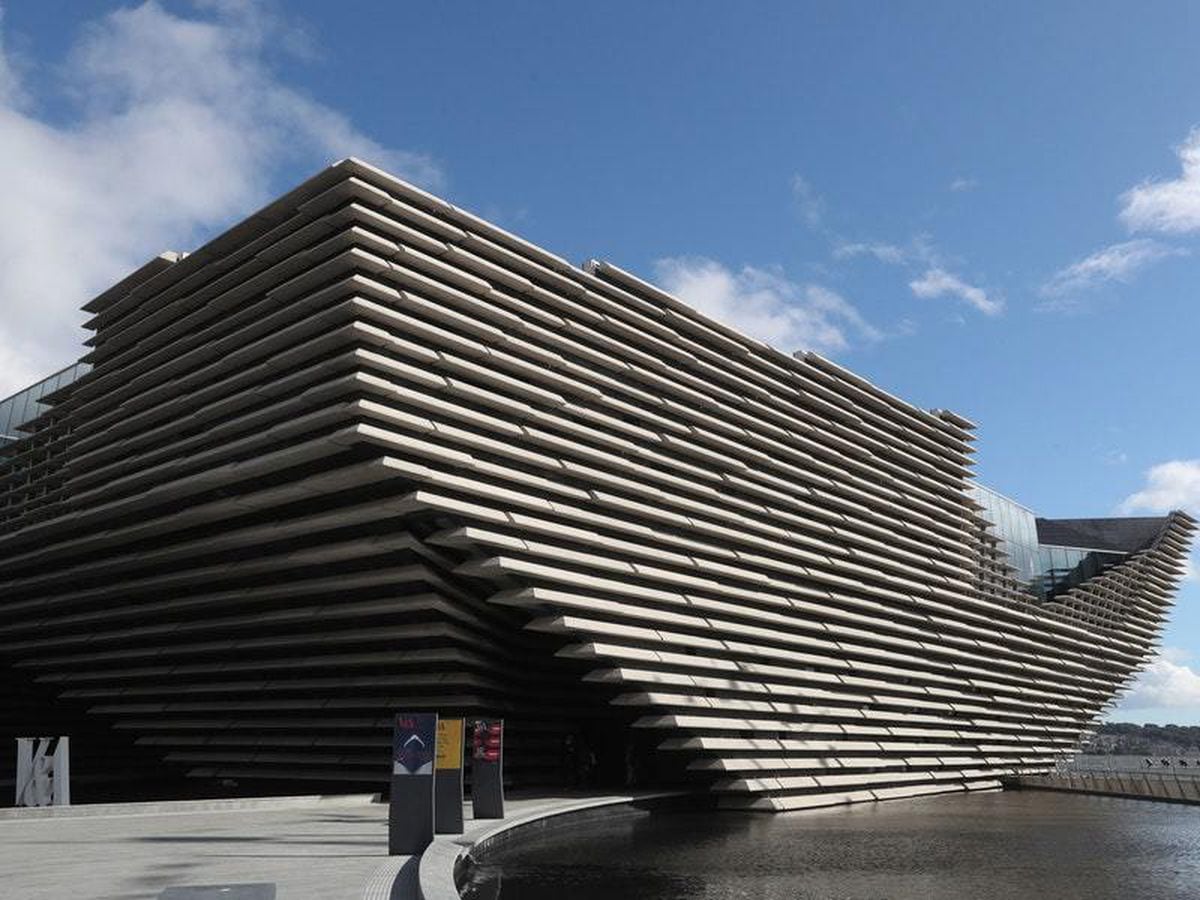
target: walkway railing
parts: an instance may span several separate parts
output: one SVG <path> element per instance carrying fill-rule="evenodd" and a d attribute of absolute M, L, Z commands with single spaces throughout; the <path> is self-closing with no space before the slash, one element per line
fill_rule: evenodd
<path fill-rule="evenodd" d="M 1162 769 L 1155 771 L 1148 769 L 1141 771 L 1077 771 L 1065 770 L 1046 775 L 1028 775 L 1005 780 L 1006 786 L 1024 789 L 1043 789 L 1195 804 L 1200 804 L 1200 773 L 1181 769 L 1177 771 Z"/>
<path fill-rule="evenodd" d="M 1148 757 L 1138 760 L 1122 757 L 1103 758 L 1094 756 L 1077 759 L 1061 764 L 1056 771 L 1057 774 L 1097 774 L 1101 775 L 1120 774 L 1141 774 L 1167 776 L 1181 778 L 1200 778 L 1200 757 L 1165 758 L 1159 757 Z"/>

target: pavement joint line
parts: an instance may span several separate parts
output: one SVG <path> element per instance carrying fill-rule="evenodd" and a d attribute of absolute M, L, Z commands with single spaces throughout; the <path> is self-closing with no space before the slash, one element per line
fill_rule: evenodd
<path fill-rule="evenodd" d="M 117 804 L 85 804 L 55 807 L 17 807 L 0 809 L 0 825 L 49 820 L 96 820 L 147 817 L 199 815 L 218 813 L 258 813 L 285 812 L 306 809 L 361 807 L 380 803 L 380 794 L 356 794 L 352 795 L 305 795 L 265 798 L 231 798 L 226 800 L 172 801 L 147 801 L 143 803 Z"/>

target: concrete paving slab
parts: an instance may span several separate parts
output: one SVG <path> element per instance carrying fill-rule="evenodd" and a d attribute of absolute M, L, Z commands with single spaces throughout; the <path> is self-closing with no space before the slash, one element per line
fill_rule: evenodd
<path fill-rule="evenodd" d="M 70 897 L 122 900 L 204 900 L 211 896 L 241 900 L 334 900 L 361 897 L 380 867 L 396 866 L 385 880 L 389 888 L 404 860 L 387 857 L 387 806 L 383 804 L 315 804 L 290 808 L 262 810 L 227 809 L 121 815 L 0 819 L 0 896 L 33 900 L 59 900 Z M 212 887 L 232 889 L 212 894 Z"/>

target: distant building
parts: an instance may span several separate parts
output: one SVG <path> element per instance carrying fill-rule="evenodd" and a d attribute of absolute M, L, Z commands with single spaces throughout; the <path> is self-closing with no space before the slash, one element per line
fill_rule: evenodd
<path fill-rule="evenodd" d="M 606 262 L 578 267 L 356 160 L 329 168 L 190 255 L 162 255 L 89 303 L 91 348 L 80 363 L 6 421 L 0 469 L 0 735 L 72 733 L 78 796 L 107 779 L 183 777 L 200 793 L 218 784 L 379 786 L 386 780 L 391 712 L 414 709 L 505 717 L 509 776 L 521 785 L 572 779 L 585 758 L 588 781 L 691 779 L 721 793 L 729 805 L 779 809 L 993 787 L 1004 773 L 1044 771 L 1072 750 L 1153 651 L 1196 523 L 1185 514 L 1133 520 L 1045 520 L 971 481 L 972 424 L 953 412 L 920 410 L 815 354 L 789 356 L 742 335 Z"/>

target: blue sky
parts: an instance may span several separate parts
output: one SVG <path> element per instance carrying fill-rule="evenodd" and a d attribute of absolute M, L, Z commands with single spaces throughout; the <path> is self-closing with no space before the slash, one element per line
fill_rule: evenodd
<path fill-rule="evenodd" d="M 332 160 L 353 153 L 377 162 L 571 259 L 605 257 L 678 291 L 701 307 L 789 350 L 812 346 L 920 406 L 951 408 L 979 423 L 979 478 L 1047 516 L 1150 514 L 1178 505 L 1200 514 L 1200 437 L 1195 360 L 1200 344 L 1195 292 L 1200 265 L 1200 77 L 1200 9 L 1187 3 L 797 3 L 657 2 L 456 4 L 211 2 L 142 4 L 83 0 L 8 0 L 0 30 L 0 163 L 9 174 L 0 215 L 0 394 L 73 359 L 80 303 L 142 260 L 166 248 L 188 249 Z M 1156 662 L 1118 718 L 1200 723 L 1200 581 L 1186 583 Z"/>

